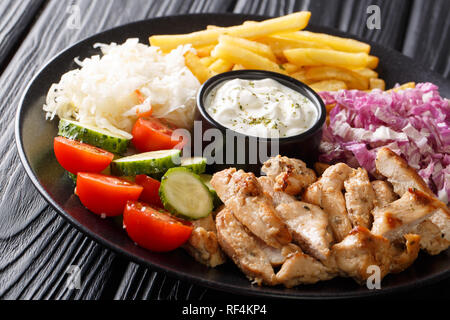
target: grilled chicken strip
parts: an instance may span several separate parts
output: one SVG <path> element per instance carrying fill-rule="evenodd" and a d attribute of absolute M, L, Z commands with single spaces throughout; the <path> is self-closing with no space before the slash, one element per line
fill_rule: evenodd
<path fill-rule="evenodd" d="M 258 239 L 259 242 L 262 249 L 266 255 L 270 262 L 273 267 L 277 267 L 283 264 L 289 256 L 297 252 L 301 252 L 301 249 L 296 245 L 292 243 L 288 244 L 284 246 L 280 249 L 278 248 L 274 248 L 267 245 L 265 243 Z"/>
<path fill-rule="evenodd" d="M 388 148 L 384 147 L 378 150 L 375 162 L 377 171 L 387 178 L 394 188 L 394 192 L 401 196 L 411 188 L 416 189 L 429 194 L 433 194 L 424 181 L 416 171 L 408 165 L 406 161 Z"/>
<path fill-rule="evenodd" d="M 342 191 L 344 187 L 344 181 L 348 179 L 353 172 L 353 169 L 343 163 L 339 163 L 326 169 L 319 181 L 310 186 L 303 195 L 302 200 L 319 206 L 328 214 L 329 224 L 331 227 L 335 239 L 338 243 L 343 240 L 353 227 L 347 213 L 345 200 Z"/>
<path fill-rule="evenodd" d="M 275 182 L 275 191 L 281 191 L 294 196 L 301 193 L 307 186 L 316 181 L 316 176 L 313 170 L 306 167 L 306 165 L 303 161 L 278 155 L 278 156 L 271 158 L 265 162 L 261 170 L 270 178 Z"/>
<path fill-rule="evenodd" d="M 375 197 L 375 193 L 370 182 L 367 171 L 361 167 L 351 173 L 348 179 L 344 181 L 346 206 L 349 218 L 353 225 L 354 226 L 360 226 L 370 229 L 372 222 L 372 216 L 371 211 L 374 207 Z"/>
<path fill-rule="evenodd" d="M 411 188 L 416 189 L 435 197 L 424 181 L 414 169 L 409 166 L 405 160 L 387 148 L 382 148 L 377 152 L 376 163 L 376 169 L 382 174 L 391 182 L 396 193 L 401 196 Z M 427 219 L 428 223 L 418 231 L 434 230 L 430 227 L 429 223 L 433 224 L 440 230 L 440 234 L 436 232 L 432 233 L 437 237 L 434 239 L 430 239 L 430 234 L 420 233 L 421 239 L 421 247 L 428 252 L 440 252 L 444 243 L 441 239 L 442 237 L 450 243 L 450 210 L 443 204 L 442 208 L 437 211 Z"/>
<path fill-rule="evenodd" d="M 288 203 L 298 201 L 295 197 L 288 194 L 284 192 L 275 190 L 275 184 L 273 180 L 265 176 L 263 176 L 258 178 L 258 181 L 262 188 L 264 192 L 272 198 L 272 202 L 274 206 L 275 207 L 283 203 Z"/>
<path fill-rule="evenodd" d="M 263 283 L 270 285 L 277 285 L 277 280 L 272 266 L 278 266 L 284 263 L 288 257 L 297 252 L 301 252 L 300 248 L 293 244 L 288 244 L 280 249 L 267 246 L 266 244 L 249 232 L 247 228 L 240 223 L 229 209 L 225 208 L 218 213 L 216 218 L 217 232 L 218 238 L 220 245 L 224 251 L 246 275 L 252 281 L 259 285 Z"/>
<path fill-rule="evenodd" d="M 390 267 L 390 272 L 395 273 L 401 272 L 411 266 L 416 259 L 420 250 L 420 236 L 416 234 L 406 234 L 402 241 L 397 240 L 391 243 L 391 249 L 392 261 Z"/>
<path fill-rule="evenodd" d="M 227 208 L 231 210 L 238 220 L 245 226 L 255 235 L 269 245 L 276 248 L 280 248 L 284 245 L 290 243 L 292 238 L 287 228 L 278 216 L 272 203 L 272 199 L 264 193 L 262 188 L 257 179 L 253 173 L 246 173 L 242 170 L 236 171 L 235 167 L 214 174 L 211 183 L 220 198 L 224 203 Z"/>
<path fill-rule="evenodd" d="M 245 228 L 235 217 L 231 211 L 226 208 L 217 214 L 216 220 L 217 232 L 219 243 L 224 251 L 246 275 L 252 281 L 260 285 L 263 283 L 270 285 L 275 284 L 275 275 L 270 261 L 258 243 L 258 239 L 248 232 Z"/>
<path fill-rule="evenodd" d="M 337 268 L 341 271 L 342 275 L 354 278 L 360 284 L 364 283 L 373 273 L 369 268 L 371 266 L 378 266 L 380 269 L 380 275 L 381 279 L 389 272 L 391 260 L 391 249 L 389 241 L 383 237 L 371 233 L 367 228 L 361 227 L 356 227 L 339 243 L 332 246 L 332 256 L 336 264 Z"/>
<path fill-rule="evenodd" d="M 312 257 L 300 252 L 296 253 L 291 255 L 283 264 L 281 268 L 276 275 L 277 282 L 282 284 L 288 288 L 290 288 L 300 284 L 311 284 L 319 281 L 333 279 L 337 274 Z"/>
<path fill-rule="evenodd" d="M 375 194 L 375 206 L 378 207 L 382 207 L 398 199 L 398 198 L 397 194 L 393 191 L 393 189 L 392 185 L 388 182 L 381 180 L 376 180 L 371 183 Z"/>
<path fill-rule="evenodd" d="M 328 258 L 330 251 L 330 243 L 334 240 L 328 227 L 328 218 L 326 213 L 317 206 L 309 203 L 298 201 L 289 203 L 285 203 L 277 206 L 276 210 L 283 221 L 288 227 L 293 237 L 294 242 L 298 244 L 302 250 L 319 260 L 325 260 Z"/>
<path fill-rule="evenodd" d="M 450 245 L 450 241 L 445 238 L 439 227 L 427 219 L 412 229 L 411 232 L 420 235 L 420 245 L 421 249 L 425 250 L 428 254 L 432 255 L 436 255 L 447 249 Z"/>
<path fill-rule="evenodd" d="M 197 260 L 197 261 L 210 267 L 215 267 L 224 263 L 226 259 L 219 245 L 217 238 L 217 230 L 211 213 L 207 217 L 193 221 L 193 229 L 190 237 L 187 243 L 182 246 Z"/>
<path fill-rule="evenodd" d="M 414 227 L 423 221 L 445 205 L 437 199 L 424 192 L 414 189 L 410 189 L 399 199 L 383 207 L 378 207 L 373 210 L 374 220 L 372 229 L 372 233 L 383 236 L 390 240 L 395 240 L 410 232 Z"/>

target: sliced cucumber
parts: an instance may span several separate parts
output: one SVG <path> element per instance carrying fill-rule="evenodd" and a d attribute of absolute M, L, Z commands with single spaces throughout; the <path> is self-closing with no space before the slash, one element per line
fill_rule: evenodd
<path fill-rule="evenodd" d="M 185 167 L 185 168 L 189 169 L 195 173 L 198 174 L 204 173 L 206 170 L 207 159 L 202 157 L 195 157 L 193 158 L 187 158 L 181 159 L 181 167 Z"/>
<path fill-rule="evenodd" d="M 59 130 L 58 135 L 71 139 L 83 142 L 103 149 L 118 154 L 122 154 L 126 152 L 128 148 L 130 140 L 124 137 L 96 127 L 79 123 L 75 121 L 65 119 L 61 119 L 59 123 Z"/>
<path fill-rule="evenodd" d="M 215 209 L 222 205 L 223 203 L 219 197 L 218 197 L 217 193 L 213 187 L 212 186 L 210 182 L 212 178 L 212 175 L 206 174 L 200 174 L 199 176 L 200 178 L 208 188 L 213 197 L 214 209 Z"/>
<path fill-rule="evenodd" d="M 156 151 L 138 154 L 114 160 L 111 164 L 112 174 L 120 176 L 135 176 L 141 174 L 146 174 L 158 179 L 162 177 L 166 172 L 169 169 L 176 166 L 176 163 L 180 163 L 180 150 L 173 149 L 171 150 L 166 150 Z"/>
<path fill-rule="evenodd" d="M 213 211 L 213 197 L 207 186 L 203 182 L 201 178 L 190 170 L 183 167 L 169 169 L 162 179 L 159 191 L 160 197 L 165 209 L 174 214 L 184 218 L 193 220 L 205 217 Z"/>

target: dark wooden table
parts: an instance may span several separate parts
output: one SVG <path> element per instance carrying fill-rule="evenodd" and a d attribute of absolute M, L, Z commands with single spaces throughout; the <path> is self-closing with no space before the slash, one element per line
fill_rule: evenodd
<path fill-rule="evenodd" d="M 0 299 L 144 299 L 209 300 L 230 298 L 230 294 L 211 290 L 173 279 L 131 262 L 91 240 L 71 226 L 51 208 L 32 186 L 21 165 L 14 143 L 14 118 L 19 99 L 31 78 L 53 56 L 63 49 L 86 37 L 107 29 L 130 22 L 159 16 L 190 13 L 227 12 L 257 14 L 275 16 L 301 10 L 311 10 L 313 24 L 331 26 L 396 49 L 418 60 L 428 67 L 450 78 L 450 0 L 444 0 L 295 0 L 273 1 L 267 0 L 91 0 L 0 0 L 0 152 L 1 156 L 0 171 Z M 450 280 L 438 284 L 392 297 L 422 298 L 429 297 L 450 298 Z M 366 26 L 368 5 L 378 5 L 381 10 L 381 29 L 369 30 Z M 68 275 L 67 268 L 71 265 L 78 265 L 81 271 L 81 289 L 71 291 L 66 285 Z M 72 19 L 77 10 L 80 14 L 78 21 Z"/>

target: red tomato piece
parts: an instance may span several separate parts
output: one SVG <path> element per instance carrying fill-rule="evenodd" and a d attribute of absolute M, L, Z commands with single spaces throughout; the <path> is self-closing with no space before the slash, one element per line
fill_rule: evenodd
<path fill-rule="evenodd" d="M 159 196 L 160 182 L 146 175 L 136 175 L 135 182 L 143 187 L 143 192 L 141 193 L 140 200 L 156 207 L 163 208 L 163 205 Z"/>
<path fill-rule="evenodd" d="M 125 228 L 130 238 L 140 246 L 149 250 L 159 252 L 164 252 L 171 251 L 179 247 L 188 240 L 193 229 L 189 222 L 173 217 L 168 213 L 160 209 L 156 209 L 139 202 L 129 201 L 124 209 L 123 221 Z"/>
<path fill-rule="evenodd" d="M 168 124 L 155 118 L 147 117 L 149 118 L 139 118 L 136 122 L 132 130 L 133 137 L 132 142 L 138 151 L 143 152 L 172 149 L 178 146 L 182 142 L 183 138 L 172 140 L 173 131 L 176 129 Z"/>
<path fill-rule="evenodd" d="M 76 174 L 79 172 L 100 172 L 107 168 L 115 156 L 111 153 L 96 147 L 60 136 L 54 138 L 54 152 L 57 160 L 62 167 L 71 173 Z"/>
<path fill-rule="evenodd" d="M 81 202 L 85 207 L 94 213 L 99 215 L 116 216 L 122 214 L 128 200 L 138 200 L 141 193 L 144 187 L 128 181 L 124 179 L 106 175 L 94 173 L 83 173 L 79 172 L 77 176 L 76 194 L 78 195 Z"/>

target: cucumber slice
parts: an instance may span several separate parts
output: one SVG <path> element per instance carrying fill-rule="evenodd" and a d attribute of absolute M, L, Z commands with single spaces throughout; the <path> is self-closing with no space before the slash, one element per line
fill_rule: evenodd
<path fill-rule="evenodd" d="M 159 191 L 160 197 L 165 209 L 174 214 L 184 218 L 193 220 L 205 217 L 213 211 L 213 198 L 208 188 L 199 176 L 186 168 L 179 167 L 175 168 L 169 169 L 162 179 Z"/>
<path fill-rule="evenodd" d="M 216 209 L 222 205 L 223 203 L 219 197 L 218 196 L 215 190 L 212 186 L 210 182 L 212 178 L 212 175 L 206 174 L 200 174 L 199 176 L 200 178 L 208 188 L 213 197 L 214 209 Z"/>
<path fill-rule="evenodd" d="M 185 168 L 189 169 L 195 173 L 198 174 L 204 173 L 206 170 L 207 159 L 202 157 L 195 157 L 193 158 L 187 158 L 181 159 L 181 167 L 185 167 Z"/>
<path fill-rule="evenodd" d="M 122 154 L 126 152 L 128 148 L 130 140 L 124 137 L 96 127 L 79 123 L 75 121 L 65 119 L 61 119 L 59 123 L 59 128 L 58 135 L 92 145 L 117 154 Z"/>
<path fill-rule="evenodd" d="M 180 163 L 180 155 L 181 151 L 176 149 L 168 150 L 155 151 L 133 155 L 115 160 L 111 164 L 111 170 L 114 175 L 123 176 L 135 176 L 141 174 L 146 174 L 155 178 L 160 179 L 165 174 L 168 169 L 176 166 L 176 163 Z"/>

